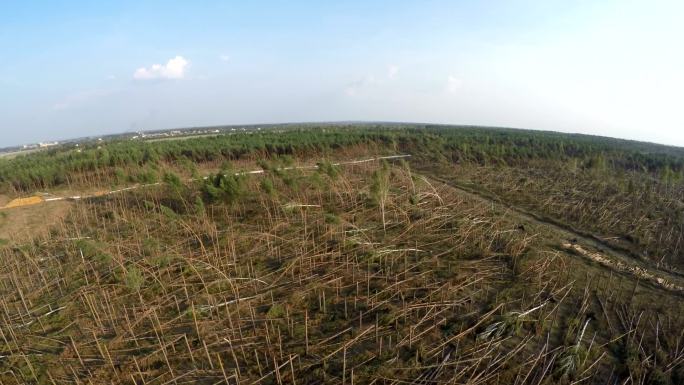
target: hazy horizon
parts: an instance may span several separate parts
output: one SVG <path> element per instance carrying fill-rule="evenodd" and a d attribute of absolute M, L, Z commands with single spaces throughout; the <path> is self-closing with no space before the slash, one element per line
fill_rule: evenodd
<path fill-rule="evenodd" d="M 51 142 L 58 142 L 62 143 L 80 139 L 122 135 L 144 132 L 150 132 L 180 130 L 197 129 L 205 129 L 227 127 L 238 127 L 242 126 L 251 127 L 263 125 L 263 126 L 308 125 L 314 126 L 319 125 L 334 125 L 355 124 L 360 126 L 377 124 L 398 125 L 432 125 L 448 127 L 477 127 L 497 129 L 527 130 L 543 132 L 552 132 L 571 135 L 584 135 L 617 139 L 621 140 L 642 142 L 673 147 L 684 148 L 684 145 L 662 143 L 645 140 L 611 136 L 589 133 L 540 129 L 531 129 L 523 127 L 500 126 L 469 124 L 459 124 L 431 122 L 385 121 L 379 121 L 346 120 L 342 121 L 301 121 L 279 122 L 249 122 L 234 124 L 229 123 L 225 124 L 215 124 L 199 126 L 171 127 L 165 127 L 150 129 L 128 130 L 85 134 L 80 136 L 64 137 L 53 137 L 31 142 L 25 142 L 0 146 L 0 149 L 17 146 Z"/>
<path fill-rule="evenodd" d="M 684 11 L 684 3 L 668 0 L 646 1 L 502 1 L 483 3 L 471 1 L 394 1 L 353 1 L 342 4 L 267 1 L 233 4 L 216 1 L 197 3 L 151 1 L 104 4 L 83 1 L 8 3 L 0 16 L 0 127 L 0 147 L 36 142 L 134 131 L 206 126 L 300 122 L 380 121 L 511 127 L 596 135 L 684 146 L 684 120 L 679 101 L 684 82 L 684 52 L 678 48 L 684 29 L 678 18 Z"/>

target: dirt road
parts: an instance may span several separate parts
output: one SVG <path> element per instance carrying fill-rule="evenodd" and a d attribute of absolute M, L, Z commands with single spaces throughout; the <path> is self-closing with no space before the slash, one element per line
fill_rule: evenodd
<path fill-rule="evenodd" d="M 631 275 L 640 280 L 648 282 L 655 286 L 674 292 L 684 293 L 684 277 L 659 268 L 645 261 L 636 259 L 623 250 L 617 249 L 606 243 L 601 241 L 599 236 L 585 234 L 542 217 L 525 209 L 503 202 L 494 196 L 489 196 L 476 190 L 463 185 L 457 181 L 445 179 L 432 174 L 427 170 L 421 170 L 421 176 L 430 180 L 450 187 L 471 198 L 486 202 L 504 209 L 517 217 L 524 223 L 544 227 L 551 230 L 564 240 L 558 246 L 565 250 L 571 255 L 580 256 L 616 271 Z"/>

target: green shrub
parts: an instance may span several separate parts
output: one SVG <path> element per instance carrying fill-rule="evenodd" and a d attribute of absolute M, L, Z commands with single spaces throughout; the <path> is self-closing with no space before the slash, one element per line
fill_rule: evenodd
<path fill-rule="evenodd" d="M 134 291 L 138 291 L 142 287 L 144 283 L 144 279 L 143 275 L 138 268 L 134 266 L 131 266 L 127 268 L 125 276 L 125 286 Z"/>

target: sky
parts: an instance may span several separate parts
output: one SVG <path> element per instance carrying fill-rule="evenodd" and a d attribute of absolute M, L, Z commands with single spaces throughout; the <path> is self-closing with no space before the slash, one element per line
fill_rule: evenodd
<path fill-rule="evenodd" d="M 684 22 L 684 2 L 679 0 L 539 0 L 441 1 L 435 0 L 253 1 L 74 1 L 5 0 L 0 11 L 0 147 L 26 143 L 130 131 L 225 124 L 331 121 L 394 121 L 501 126 L 594 134 L 684 146 Z"/>

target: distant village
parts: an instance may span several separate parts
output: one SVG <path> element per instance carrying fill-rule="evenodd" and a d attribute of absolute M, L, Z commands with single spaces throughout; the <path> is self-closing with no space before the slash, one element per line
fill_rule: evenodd
<path fill-rule="evenodd" d="M 42 142 L 35 144 L 26 144 L 21 147 L 25 150 L 28 150 L 40 148 L 44 148 L 56 146 L 60 144 L 58 141 L 54 141 L 56 142 Z"/>
<path fill-rule="evenodd" d="M 196 136 L 213 135 L 238 131 L 260 131 L 262 127 L 251 126 L 233 127 L 227 126 L 180 129 L 153 131 L 140 131 L 133 133 L 106 135 L 99 137 L 92 137 L 63 141 L 41 142 L 3 148 L 0 148 L 0 156 L 4 156 L 46 149 L 51 147 L 60 146 L 72 146 L 77 148 L 76 152 L 80 152 L 79 143 L 98 142 L 115 139 L 144 140 L 148 140 L 172 138 L 179 138 Z"/>
<path fill-rule="evenodd" d="M 142 131 L 131 137 L 131 140 L 144 139 L 164 138 L 186 136 L 204 135 L 213 134 L 219 134 L 221 131 L 218 129 L 193 129 L 191 130 L 176 130 L 156 132 L 146 132 Z"/>

